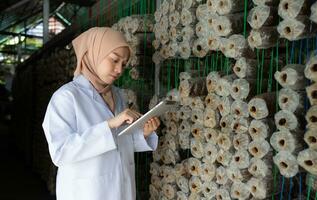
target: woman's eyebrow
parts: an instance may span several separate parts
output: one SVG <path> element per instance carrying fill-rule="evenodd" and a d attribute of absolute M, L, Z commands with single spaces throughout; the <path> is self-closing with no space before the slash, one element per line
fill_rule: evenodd
<path fill-rule="evenodd" d="M 126 60 L 124 57 L 119 54 L 115 52 L 112 52 L 113 54 L 122 59 Z"/>
<path fill-rule="evenodd" d="M 123 59 L 123 57 L 117 53 L 115 52 L 111 52 L 114 54 L 119 57 Z"/>

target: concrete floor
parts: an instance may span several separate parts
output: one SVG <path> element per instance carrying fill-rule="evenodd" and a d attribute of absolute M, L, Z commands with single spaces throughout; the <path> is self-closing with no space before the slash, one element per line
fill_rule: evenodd
<path fill-rule="evenodd" d="M 24 162 L 22 157 L 16 152 L 9 132 L 6 126 L 0 123 L 0 200 L 21 200 L 25 199 L 36 200 L 55 200 L 57 197 L 50 195 L 44 183 L 37 174 L 33 173 L 30 167 L 27 167 Z"/>

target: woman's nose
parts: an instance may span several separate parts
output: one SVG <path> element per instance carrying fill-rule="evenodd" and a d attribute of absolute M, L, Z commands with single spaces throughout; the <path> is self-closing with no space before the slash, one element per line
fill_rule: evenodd
<path fill-rule="evenodd" d="M 121 74 L 123 69 L 122 65 L 120 64 L 116 66 L 115 69 L 116 73 Z"/>

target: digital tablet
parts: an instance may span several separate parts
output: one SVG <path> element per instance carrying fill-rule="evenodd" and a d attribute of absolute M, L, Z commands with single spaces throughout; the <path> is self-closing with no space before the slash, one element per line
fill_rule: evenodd
<path fill-rule="evenodd" d="M 178 102 L 174 101 L 167 100 L 163 100 L 150 110 L 138 119 L 123 130 L 118 134 L 119 136 L 125 134 L 131 133 L 134 131 L 141 129 L 143 129 L 145 123 L 150 119 L 154 117 L 157 117 L 163 114 L 172 108 L 176 106 L 178 106 Z"/>

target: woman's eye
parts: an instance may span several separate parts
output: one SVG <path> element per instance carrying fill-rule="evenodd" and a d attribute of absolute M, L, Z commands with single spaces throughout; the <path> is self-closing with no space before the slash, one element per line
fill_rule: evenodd
<path fill-rule="evenodd" d="M 114 64 L 115 63 L 116 63 L 120 62 L 116 59 L 113 59 Z"/>

